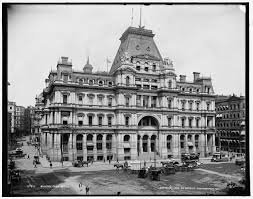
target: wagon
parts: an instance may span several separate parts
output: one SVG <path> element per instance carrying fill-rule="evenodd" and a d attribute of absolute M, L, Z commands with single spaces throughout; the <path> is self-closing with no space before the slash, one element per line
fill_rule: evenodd
<path fill-rule="evenodd" d="M 160 178 L 161 170 L 155 169 L 153 170 L 151 170 L 149 174 L 151 180 L 155 180 L 160 181 Z"/>
<path fill-rule="evenodd" d="M 138 178 L 146 178 L 148 174 L 147 170 L 145 168 L 142 168 L 140 171 L 139 169 Z"/>

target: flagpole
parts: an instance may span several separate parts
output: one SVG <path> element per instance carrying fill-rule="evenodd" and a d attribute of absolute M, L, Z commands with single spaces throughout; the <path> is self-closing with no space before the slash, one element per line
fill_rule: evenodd
<path fill-rule="evenodd" d="M 107 74 L 108 72 L 108 56 L 106 60 L 107 66 Z"/>

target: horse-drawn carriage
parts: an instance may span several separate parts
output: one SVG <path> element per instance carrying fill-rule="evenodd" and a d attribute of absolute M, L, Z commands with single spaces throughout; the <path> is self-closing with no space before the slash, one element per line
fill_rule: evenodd
<path fill-rule="evenodd" d="M 90 160 L 86 161 L 78 160 L 76 160 L 72 162 L 72 165 L 75 167 L 84 167 L 84 165 L 87 165 L 87 168 L 90 162 L 91 164 L 91 161 Z"/>

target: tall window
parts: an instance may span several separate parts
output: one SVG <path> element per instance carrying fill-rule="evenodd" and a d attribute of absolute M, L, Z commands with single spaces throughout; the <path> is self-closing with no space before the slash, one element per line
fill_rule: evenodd
<path fill-rule="evenodd" d="M 129 107 L 129 97 L 125 97 L 125 99 L 126 105 L 125 103 L 126 107 Z"/>
<path fill-rule="evenodd" d="M 199 147 L 199 135 L 195 135 L 195 146 L 197 150 Z"/>
<path fill-rule="evenodd" d="M 189 127 L 192 128 L 192 118 L 189 118 L 188 122 L 189 120 Z"/>
<path fill-rule="evenodd" d="M 148 97 L 150 96 L 143 96 L 143 107 L 148 107 Z"/>
<path fill-rule="evenodd" d="M 157 97 L 156 96 L 152 96 L 151 105 L 151 107 L 156 107 L 156 103 Z"/>
<path fill-rule="evenodd" d="M 197 102 L 196 105 L 196 109 L 198 112 L 199 108 L 199 102 Z"/>
<path fill-rule="evenodd" d="M 110 98 L 112 97 L 108 98 L 108 106 L 111 107 L 112 107 L 112 98 Z"/>
<path fill-rule="evenodd" d="M 128 75 L 126 78 L 126 84 L 128 87 L 130 83 L 130 79 Z"/>
<path fill-rule="evenodd" d="M 92 119 L 93 121 L 92 117 L 93 116 L 88 116 L 89 126 L 92 126 Z"/>
<path fill-rule="evenodd" d="M 182 107 L 182 110 L 185 110 L 185 102 L 183 100 L 181 103 Z"/>
<path fill-rule="evenodd" d="M 170 117 L 168 117 L 168 126 L 171 127 L 172 122 L 172 118 Z"/>
<path fill-rule="evenodd" d="M 168 99 L 168 108 L 171 109 L 172 107 L 172 100 L 170 99 Z"/>
<path fill-rule="evenodd" d="M 180 148 L 183 149 L 185 148 L 185 144 L 183 143 L 185 143 L 185 139 L 184 135 L 181 135 L 180 138 Z"/>
<path fill-rule="evenodd" d="M 99 126 L 102 126 L 102 116 L 99 116 L 98 119 Z"/>
<path fill-rule="evenodd" d="M 110 115 L 108 118 L 108 126 L 111 127 L 112 125 L 112 117 Z"/>
<path fill-rule="evenodd" d="M 79 95 L 78 98 L 79 102 L 82 102 L 82 98 L 83 99 L 81 95 Z"/>
<path fill-rule="evenodd" d="M 63 75 L 63 82 L 66 83 L 68 82 L 68 75 Z"/>
<path fill-rule="evenodd" d="M 141 106 L 141 95 L 137 95 L 136 101 L 136 105 L 139 106 Z"/>
<path fill-rule="evenodd" d="M 99 106 L 102 106 L 102 102 L 103 98 L 100 96 L 99 98 L 98 96 Z"/>
<path fill-rule="evenodd" d="M 83 140 L 83 136 L 79 134 L 78 136 L 77 134 L 76 141 L 76 149 L 79 150 L 83 150 L 83 142 L 82 144 Z"/>
<path fill-rule="evenodd" d="M 207 108 L 208 112 L 210 108 L 210 104 L 208 103 L 207 103 Z"/>
<path fill-rule="evenodd" d="M 68 96 L 67 95 L 63 95 L 63 104 L 67 104 L 67 98 Z"/>
<path fill-rule="evenodd" d="M 129 126 L 129 117 L 127 115 L 125 118 L 125 125 L 128 126 Z"/>
<path fill-rule="evenodd" d="M 189 110 L 192 110 L 192 102 L 189 102 Z"/>
<path fill-rule="evenodd" d="M 185 126 L 185 119 L 183 117 L 181 120 L 182 128 L 186 127 Z"/>

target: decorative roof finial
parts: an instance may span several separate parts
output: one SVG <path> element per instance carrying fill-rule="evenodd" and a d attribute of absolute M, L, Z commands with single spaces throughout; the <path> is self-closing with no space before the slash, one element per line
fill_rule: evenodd
<path fill-rule="evenodd" d="M 89 55 L 87 58 L 87 65 L 89 65 Z"/>

